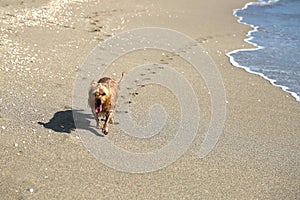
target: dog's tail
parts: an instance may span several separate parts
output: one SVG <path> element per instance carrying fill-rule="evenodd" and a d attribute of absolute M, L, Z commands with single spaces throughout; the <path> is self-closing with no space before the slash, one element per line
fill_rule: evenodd
<path fill-rule="evenodd" d="M 119 79 L 118 83 L 119 85 L 121 81 L 122 81 L 125 74 L 125 72 L 122 72 L 121 78 Z"/>

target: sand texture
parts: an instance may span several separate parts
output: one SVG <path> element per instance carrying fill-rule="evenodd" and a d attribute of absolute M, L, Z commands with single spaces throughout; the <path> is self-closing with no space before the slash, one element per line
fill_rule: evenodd
<path fill-rule="evenodd" d="M 0 2 L 0 39 L 1 105 L 0 124 L 0 199 L 217 199 L 300 199 L 300 104 L 291 96 L 262 78 L 231 65 L 226 54 L 233 50 L 251 46 L 243 41 L 250 27 L 237 23 L 236 18 L 232 15 L 233 9 L 243 7 L 247 1 L 190 0 L 186 1 L 161 0 L 157 1 L 75 0 L 11 1 L 5 0 Z M 199 150 L 213 116 L 211 103 L 212 94 L 204 79 L 186 61 L 172 53 L 152 49 L 133 52 L 115 60 L 103 74 L 118 79 L 122 71 L 129 72 L 137 66 L 157 62 L 157 67 L 136 75 L 135 83 L 138 87 L 134 89 L 128 85 L 122 85 L 122 92 L 128 96 L 120 96 L 116 118 L 120 124 L 111 125 L 109 136 L 98 136 L 88 107 L 78 108 L 73 105 L 74 98 L 81 98 L 87 102 L 87 96 L 77 96 L 73 92 L 78 75 L 83 72 L 82 65 L 98 44 L 124 31 L 146 27 L 160 27 L 175 30 L 190 37 L 205 49 L 205 53 L 210 56 L 221 75 L 226 95 L 226 119 L 217 144 L 203 160 L 199 156 Z M 156 84 L 143 85 L 142 81 L 149 81 L 161 76 L 164 68 L 159 65 L 171 66 L 187 80 L 193 88 L 199 104 L 199 126 L 193 142 L 182 156 L 170 165 L 156 171 L 147 173 L 131 173 L 118 171 L 97 160 L 81 139 L 80 132 L 87 126 L 92 140 L 108 140 L 123 149 L 134 152 L 150 152 L 163 147 L 173 138 L 179 124 L 181 108 L 173 93 Z M 168 115 L 160 134 L 144 139 L 134 138 L 124 133 L 121 128 L 122 116 L 129 115 L 141 126 L 149 124 L 148 109 L 155 103 L 163 106 Z M 85 124 L 78 126 L 74 123 L 72 112 L 77 112 Z M 181 94 L 187 105 L 191 102 L 191 97 Z M 81 109 L 86 109 L 87 113 L 81 113 Z"/>

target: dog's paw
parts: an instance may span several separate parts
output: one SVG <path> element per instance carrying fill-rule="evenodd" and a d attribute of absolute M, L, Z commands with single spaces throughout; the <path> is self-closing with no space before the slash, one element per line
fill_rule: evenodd
<path fill-rule="evenodd" d="M 114 119 L 112 117 L 109 121 L 110 124 L 114 124 Z"/>
<path fill-rule="evenodd" d="M 103 128 L 102 131 L 106 136 L 108 133 L 108 128 L 106 127 L 107 128 Z"/>

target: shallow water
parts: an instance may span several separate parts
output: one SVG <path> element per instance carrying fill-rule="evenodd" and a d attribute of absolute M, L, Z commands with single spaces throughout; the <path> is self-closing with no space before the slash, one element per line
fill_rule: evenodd
<path fill-rule="evenodd" d="M 247 49 L 236 50 L 228 54 L 232 63 L 236 66 L 245 68 L 247 71 L 258 74 L 269 80 L 273 84 L 292 94 L 300 102 L 300 0 L 287 0 L 268 1 L 260 1 L 247 4 L 244 8 L 234 11 L 234 14 L 239 18 L 239 22 L 252 26 L 254 30 L 249 32 L 246 41 L 256 46 L 257 48 L 251 50 Z"/>

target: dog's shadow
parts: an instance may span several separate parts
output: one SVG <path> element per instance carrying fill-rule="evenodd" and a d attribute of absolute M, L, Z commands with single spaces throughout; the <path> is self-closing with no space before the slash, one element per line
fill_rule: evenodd
<path fill-rule="evenodd" d="M 100 134 L 94 129 L 92 127 L 90 124 L 90 120 L 88 119 L 95 119 L 90 115 L 82 112 L 82 110 L 63 110 L 65 111 L 60 111 L 56 112 L 50 120 L 46 123 L 42 122 L 38 122 L 38 124 L 43 126 L 48 129 L 50 129 L 56 132 L 65 133 L 70 133 L 76 129 L 82 129 L 87 130 L 98 136 L 104 136 Z M 80 118 L 80 123 L 75 123 L 73 115 L 79 118 Z"/>

